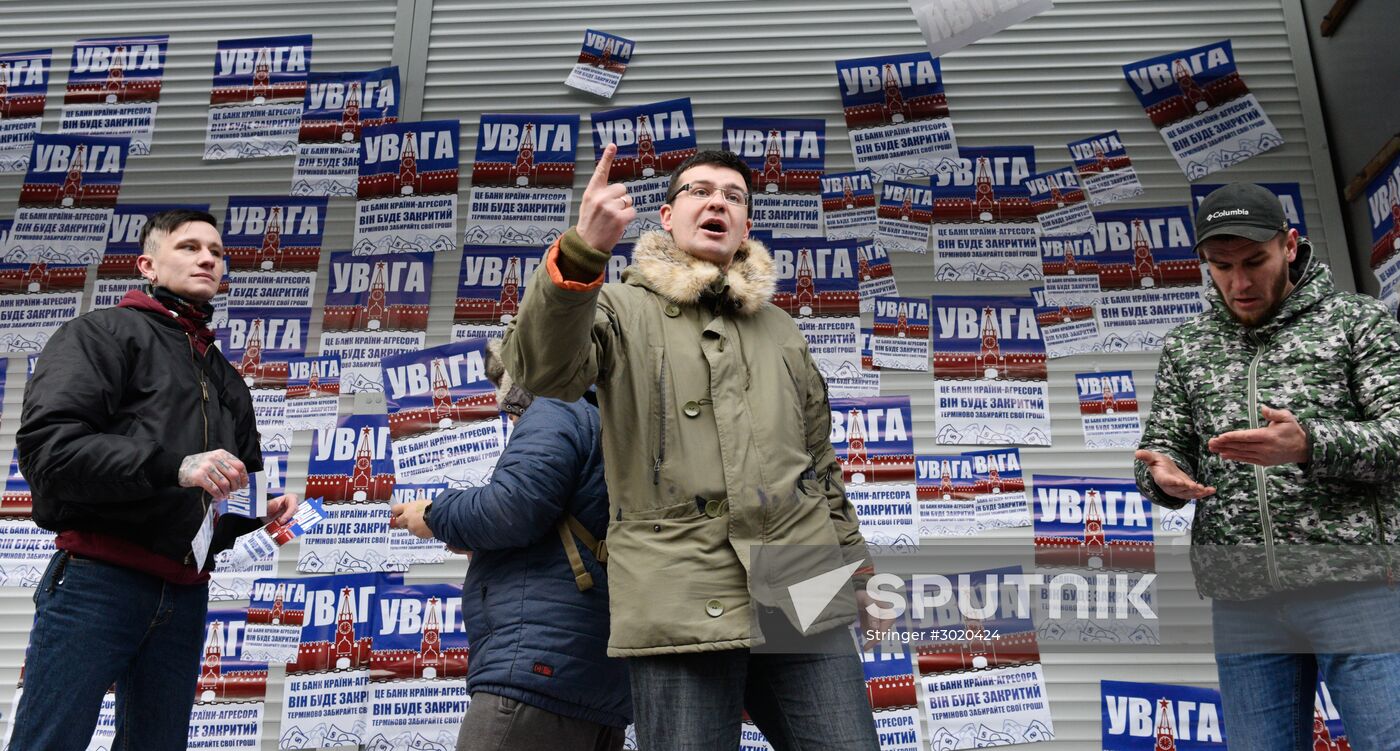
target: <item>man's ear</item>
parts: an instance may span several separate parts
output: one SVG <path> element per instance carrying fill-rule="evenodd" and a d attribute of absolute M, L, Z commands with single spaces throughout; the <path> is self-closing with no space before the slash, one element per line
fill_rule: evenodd
<path fill-rule="evenodd" d="M 744 241 L 748 239 L 754 223 L 752 219 L 745 219 L 745 229 L 743 237 Z"/>
<path fill-rule="evenodd" d="M 1296 258 L 1298 248 L 1299 234 L 1296 228 L 1291 228 L 1287 230 L 1284 244 L 1285 248 L 1287 261 L 1292 263 Z"/>
<path fill-rule="evenodd" d="M 153 266 L 153 260 L 150 256 L 143 253 L 137 256 L 136 263 L 137 270 L 146 281 L 151 282 L 155 282 L 155 272 Z"/>
<path fill-rule="evenodd" d="M 661 226 L 664 231 L 668 232 L 672 231 L 671 217 L 673 212 L 673 208 L 671 204 L 667 203 L 661 206 L 659 210 L 660 220 Z"/>

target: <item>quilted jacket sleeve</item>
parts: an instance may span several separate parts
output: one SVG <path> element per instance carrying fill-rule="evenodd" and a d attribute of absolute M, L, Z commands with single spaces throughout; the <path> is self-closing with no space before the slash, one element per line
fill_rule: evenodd
<path fill-rule="evenodd" d="M 1358 413 L 1358 419 L 1308 419 L 1301 423 L 1311 441 L 1311 460 L 1306 470 L 1318 477 L 1341 478 L 1365 482 L 1393 482 L 1400 479 L 1400 326 L 1378 302 L 1359 301 L 1358 308 L 1346 323 L 1351 341 L 1349 389 Z"/>
<path fill-rule="evenodd" d="M 444 491 L 434 500 L 430 518 L 435 537 L 453 547 L 478 551 L 527 547 L 553 531 L 572 499 L 592 447 L 587 440 L 576 413 L 563 404 L 541 399 L 534 402 L 517 423 L 488 484 L 477 488 Z"/>
<path fill-rule="evenodd" d="M 1176 358 L 1176 338 L 1168 337 L 1157 369 L 1156 384 L 1149 417 L 1138 448 L 1153 451 L 1169 456 L 1183 471 L 1193 478 L 1197 477 L 1197 460 L 1200 454 L 1200 440 L 1195 431 L 1189 398 Z M 1171 496 L 1161 489 L 1153 479 L 1147 465 L 1136 459 L 1134 465 L 1136 481 L 1140 491 L 1153 502 L 1170 509 L 1179 509 L 1191 500 Z"/>

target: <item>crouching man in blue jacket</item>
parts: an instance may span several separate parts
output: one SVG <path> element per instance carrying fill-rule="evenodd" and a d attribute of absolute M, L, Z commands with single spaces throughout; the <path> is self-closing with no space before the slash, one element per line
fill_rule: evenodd
<path fill-rule="evenodd" d="M 627 673 L 622 660 L 605 656 L 610 624 L 604 548 L 598 541 L 606 534 L 608 511 L 598 409 L 584 400 L 571 403 L 535 397 L 511 384 L 493 345 L 487 359 L 487 376 L 497 385 L 500 407 L 515 425 L 488 486 L 443 492 L 433 500 L 393 506 L 394 524 L 422 538 L 438 538 L 450 547 L 474 553 L 463 588 L 462 609 L 471 648 L 467 687 L 472 699 L 457 742 L 457 751 L 513 750 L 610 751 L 622 748 L 632 711 Z"/>

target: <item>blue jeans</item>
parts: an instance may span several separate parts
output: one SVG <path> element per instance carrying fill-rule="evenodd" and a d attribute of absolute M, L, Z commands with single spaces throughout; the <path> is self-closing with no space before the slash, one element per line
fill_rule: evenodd
<path fill-rule="evenodd" d="M 1347 584 L 1339 583 L 1242 602 L 1216 601 L 1212 603 L 1216 655 L 1226 733 L 1231 749 L 1278 751 L 1311 751 L 1316 679 L 1321 674 L 1341 717 L 1352 749 L 1359 751 L 1394 749 L 1400 734 L 1400 614 L 1400 591 L 1385 584 Z"/>
<path fill-rule="evenodd" d="M 187 736 L 201 658 L 208 596 L 206 584 L 178 586 L 144 573 L 58 551 L 51 560 L 34 596 L 37 610 L 25 658 L 23 691 L 16 713 L 10 748 L 16 751 L 83 751 L 93 735 L 104 693 L 116 683 L 115 751 L 182 751 L 187 748 Z"/>
<path fill-rule="evenodd" d="M 865 684 L 863 668 L 848 630 L 840 628 L 812 636 L 813 652 L 805 654 L 756 653 L 746 649 L 628 658 L 638 748 L 674 751 L 733 751 L 740 745 L 741 713 L 744 709 L 777 751 L 878 751 L 879 745 Z"/>

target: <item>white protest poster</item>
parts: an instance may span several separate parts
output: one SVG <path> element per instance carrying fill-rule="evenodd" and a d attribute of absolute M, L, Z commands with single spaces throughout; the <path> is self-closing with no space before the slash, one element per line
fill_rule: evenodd
<path fill-rule="evenodd" d="M 390 254 L 433 253 L 455 249 L 459 182 L 459 120 L 438 120 L 419 122 L 389 122 L 361 129 L 355 224 L 352 252 L 358 256 Z"/>
<path fill-rule="evenodd" d="M 249 599 L 255 580 L 273 575 L 281 548 L 324 520 L 326 513 L 319 498 L 308 498 L 302 500 L 293 516 L 285 521 L 271 520 L 261 527 L 236 538 L 233 547 L 216 555 L 217 566 L 211 577 L 210 595 L 212 600 Z M 279 493 L 285 488 L 279 488 L 268 493 Z M 277 481 L 269 477 L 269 486 Z"/>
<path fill-rule="evenodd" d="M 301 630 L 306 617 L 308 579 L 267 577 L 255 580 L 251 588 L 243 638 L 238 655 L 240 660 L 283 663 L 290 663 L 298 658 Z"/>
<path fill-rule="evenodd" d="M 915 477 L 910 399 L 906 396 L 830 399 L 832 427 L 830 437 L 846 482 L 850 486 L 868 483 L 893 483 L 913 485 Z M 907 517 L 911 521 L 896 520 L 892 526 L 912 524 L 912 490 L 911 486 L 910 509 L 898 509 L 890 517 Z"/>
<path fill-rule="evenodd" d="M 0 352 L 38 354 L 58 327 L 82 313 L 82 297 L 86 281 L 87 265 L 50 265 L 43 263 L 18 264 L 0 263 Z"/>
<path fill-rule="evenodd" d="M 912 638 L 902 617 L 894 629 L 883 631 L 853 629 L 857 647 L 857 655 L 861 658 L 867 694 L 871 707 L 880 751 L 922 751 L 925 747 L 917 695 L 917 681 L 912 657 L 913 651 Z"/>
<path fill-rule="evenodd" d="M 326 518 L 307 534 L 299 546 L 298 571 L 318 573 L 397 570 L 403 568 L 391 559 L 388 541 L 389 503 L 396 480 L 390 453 L 388 419 L 383 415 L 351 415 L 342 418 L 334 428 L 314 431 L 306 481 L 306 495 L 323 499 Z"/>
<path fill-rule="evenodd" d="M 288 372 L 284 410 L 286 423 L 290 430 L 330 429 L 334 426 L 338 416 L 340 388 L 340 360 L 337 356 L 291 358 L 288 362 Z"/>
<path fill-rule="evenodd" d="M 1097 269 L 1101 291 L 1098 309 L 1104 352 L 1159 351 L 1170 329 L 1206 310 L 1200 262 L 1196 254 L 1191 212 L 1186 205 L 1097 212 L 1094 231 Z"/>
<path fill-rule="evenodd" d="M 873 170 L 882 180 L 912 180 L 930 175 L 940 157 L 956 155 L 957 147 L 938 59 L 926 52 L 835 61 L 837 80 L 856 167 Z"/>
<path fill-rule="evenodd" d="M 1022 473 L 1019 448 L 1013 447 L 967 452 L 963 453 L 972 463 L 974 496 L 977 512 L 978 526 L 981 530 L 1008 527 L 1027 527 L 1032 525 L 1032 517 L 1024 478 Z"/>
<path fill-rule="evenodd" d="M 1086 449 L 1136 449 L 1141 436 L 1142 424 L 1138 412 L 1138 401 L 1132 371 L 1107 371 L 1109 372 L 1075 373 L 1075 380 Z"/>
<path fill-rule="evenodd" d="M 190 721 L 188 749 L 256 749 L 261 741 L 269 669 L 266 661 L 244 661 L 240 657 L 247 616 L 245 608 L 210 608 L 206 616 L 203 654 Z"/>
<path fill-rule="evenodd" d="M 165 67 L 168 35 L 81 39 L 74 45 L 58 134 L 130 136 L 129 154 L 149 155 Z"/>
<path fill-rule="evenodd" d="M 579 115 L 529 115 L 488 113 L 481 116 L 463 244 L 496 244 L 529 247 L 536 250 L 548 246 L 568 229 L 579 122 Z"/>
<path fill-rule="evenodd" d="M 10 462 L 0 505 L 0 587 L 37 588 L 49 560 L 56 551 L 54 532 L 39 527 L 32 518 L 32 499 L 29 487 L 18 467 L 18 450 Z M 4 382 L 0 377 L 0 391 Z"/>
<path fill-rule="evenodd" d="M 1099 283 L 1094 236 L 1089 230 L 1082 233 L 1050 236 L 1042 235 L 1039 241 L 1043 282 L 1043 294 L 1036 302 L 1042 307 L 1054 305 L 1087 306 L 1097 304 L 1101 295 Z"/>
<path fill-rule="evenodd" d="M 920 538 L 931 538 L 970 536 L 980 531 L 977 515 L 976 490 L 971 459 L 961 454 L 941 454 L 937 455 L 919 454 L 915 460 Z"/>
<path fill-rule="evenodd" d="M 593 29 L 587 29 L 577 61 L 565 81 L 565 85 L 609 99 L 613 96 L 635 51 L 635 41 Z"/>
<path fill-rule="evenodd" d="M 935 381 L 937 440 L 938 445 L 980 444 L 985 445 L 1012 444 L 1050 445 L 1050 435 L 1046 351 L 1036 320 L 1034 301 L 1030 296 L 970 296 L 934 295 L 933 302 L 935 316 L 933 370 Z"/>
<path fill-rule="evenodd" d="M 1161 135 L 1188 180 L 1195 180 L 1282 145 L 1282 137 L 1238 73 L 1231 42 L 1227 40 L 1133 62 L 1123 65 L 1124 76 L 1148 116 Z"/>
<path fill-rule="evenodd" d="M 938 281 L 1001 281 L 1038 279 L 1039 261 L 1037 209 L 1031 202 L 1029 180 L 1035 172 L 1035 155 L 1032 145 L 984 148 L 962 148 L 957 155 L 940 160 L 930 181 L 932 193 L 930 241 L 935 257 L 934 279 Z"/>
<path fill-rule="evenodd" d="M 1035 474 L 1032 478 L 1035 501 L 1035 565 L 1044 582 L 1033 595 L 1040 637 L 1046 641 L 1117 644 L 1157 644 L 1160 640 L 1155 574 L 1155 543 L 1150 503 L 1140 495 L 1133 479 Z"/>
<path fill-rule="evenodd" d="M 753 170 L 754 186 L 750 199 L 753 229 L 772 232 L 775 238 L 821 236 L 824 230 L 822 188 L 821 178 L 825 169 L 825 119 L 808 119 L 725 117 L 723 121 L 723 148 L 738 155 Z"/>
<path fill-rule="evenodd" d="M 464 680 L 467 673 L 469 649 L 461 607 L 463 586 L 459 583 L 397 584 L 379 589 L 371 634 L 368 748 L 378 751 L 413 751 L 454 748 L 462 719 L 470 703 Z"/>
<path fill-rule="evenodd" d="M 1055 736 L 1038 642 L 1029 604 L 1020 602 L 1017 581 L 1025 579 L 1019 566 L 984 571 L 944 575 L 939 578 L 956 589 L 943 605 L 920 607 L 911 612 L 911 629 L 925 635 L 926 641 L 918 646 L 915 660 L 922 687 L 922 708 L 931 747 L 948 751 L 1051 741 Z"/>
<path fill-rule="evenodd" d="M 860 239 L 856 244 L 858 285 L 860 296 L 860 312 L 874 312 L 874 300 L 878 297 L 898 297 L 898 290 L 893 267 L 885 249 L 872 239 Z"/>
<path fill-rule="evenodd" d="M 797 319 L 799 328 L 807 340 L 810 353 L 824 379 L 853 378 L 860 372 L 859 336 L 859 293 L 856 275 L 857 261 L 856 242 L 852 240 L 831 240 L 817 236 L 773 239 L 768 243 L 777 277 L 777 286 L 771 302 Z"/>
<path fill-rule="evenodd" d="M 369 681 L 373 638 L 372 626 L 378 606 L 378 592 L 403 583 L 401 576 L 379 573 L 358 573 L 306 578 L 306 607 L 296 661 L 287 664 L 278 749 L 311 749 L 361 745 L 369 742 Z"/>
<path fill-rule="evenodd" d="M 527 289 L 527 282 L 544 260 L 544 250 L 539 246 L 481 245 L 468 243 L 463 247 L 450 339 L 454 341 L 475 338 L 498 339 L 504 337 L 507 324 L 517 315 Z M 620 282 L 622 272 L 630 263 L 631 243 L 619 243 L 613 250 L 604 271 L 605 281 Z"/>
<path fill-rule="evenodd" d="M 229 276 L 228 305 L 233 306 L 310 307 L 316 284 L 316 274 L 320 261 L 329 199 L 322 196 L 229 196 L 222 233 Z"/>
<path fill-rule="evenodd" d="M 917 371 L 929 371 L 929 340 L 932 313 L 929 301 L 924 298 L 894 298 L 876 297 L 872 332 L 872 362 L 875 367 Z"/>
<path fill-rule="evenodd" d="M 1081 182 L 1088 194 L 1092 205 L 1097 206 L 1142 195 L 1143 188 L 1117 131 L 1113 130 L 1083 139 L 1069 142 L 1067 146 Z"/>
<path fill-rule="evenodd" d="M 1090 352 L 1102 351 L 1103 345 L 1093 304 L 1097 304 L 1098 296 L 1094 297 L 1093 303 L 1070 303 L 1052 304 L 1046 301 L 1047 293 L 1043 287 L 1033 287 L 1030 291 L 1035 304 L 1036 317 L 1045 345 L 1047 357 L 1052 359 Z M 1097 288 L 1097 263 L 1087 268 L 1094 272 L 1094 287 Z"/>
<path fill-rule="evenodd" d="M 340 357 L 341 390 L 347 393 L 382 391 L 380 361 L 388 356 L 421 349 L 425 344 L 434 254 L 430 252 L 364 257 L 348 252 L 331 253 L 330 272 L 322 323 L 321 355 Z"/>
<path fill-rule="evenodd" d="M 389 539 L 390 557 L 404 565 L 439 563 L 449 559 L 453 554 L 448 551 L 445 543 L 435 538 L 424 539 L 418 537 L 406 529 L 391 526 Z M 432 501 L 447 488 L 445 482 L 420 483 L 396 482 L 390 502 L 390 506 L 419 501 Z"/>
<path fill-rule="evenodd" d="M 860 238 L 872 238 L 876 230 L 876 198 L 874 189 L 875 175 L 869 170 L 863 169 L 850 172 L 828 173 L 821 177 L 821 197 L 826 236 L 833 239 Z"/>
<path fill-rule="evenodd" d="M 0 172 L 24 172 L 28 167 L 34 137 L 40 130 L 46 105 L 51 49 L 0 54 Z"/>
<path fill-rule="evenodd" d="M 637 216 L 624 234 L 624 239 L 634 239 L 647 230 L 660 230 L 659 210 L 666 200 L 670 174 L 682 161 L 698 152 L 690 98 L 682 98 L 592 113 L 591 120 L 595 158 L 600 158 L 607 144 L 616 144 L 617 150 L 608 175 L 609 183 L 624 182 Z"/>
<path fill-rule="evenodd" d="M 895 250 L 916 253 L 927 253 L 932 218 L 933 194 L 927 185 L 887 180 L 881 184 L 881 192 L 877 210 L 876 241 L 885 250 Z"/>
<path fill-rule="evenodd" d="M 0 258 L 9 263 L 98 264 L 102 256 L 127 161 L 128 137 L 115 137 L 36 134 L 33 141 L 33 154 L 20 192 L 13 225 L 0 254 Z"/>
<path fill-rule="evenodd" d="M 873 367 L 871 349 L 872 336 L 870 327 L 858 327 L 856 334 L 858 355 L 856 372 L 848 373 L 843 367 L 826 380 L 830 398 L 880 396 L 880 373 Z"/>
<path fill-rule="evenodd" d="M 308 77 L 298 139 L 291 194 L 297 196 L 328 196 L 351 197 L 356 195 L 359 169 L 360 140 L 363 129 L 398 121 L 399 103 L 399 77 L 397 65 L 368 72 L 336 73 L 311 72 Z"/>
<path fill-rule="evenodd" d="M 1105 751 L 1157 751 L 1164 748 L 1180 751 L 1224 751 L 1227 747 L 1220 692 L 1215 689 L 1153 683 L 1100 680 L 1101 711 L 1101 748 Z M 1311 748 L 1341 751 L 1338 745 L 1315 745 Z M 1330 742 L 1329 723 L 1321 722 L 1323 732 L 1329 736 L 1325 742 Z"/>
<path fill-rule="evenodd" d="M 1393 311 L 1400 302 L 1400 153 L 1390 161 L 1368 185 L 1365 192 L 1371 239 L 1370 265 L 1380 285 L 1379 296 Z"/>
<path fill-rule="evenodd" d="M 470 339 L 384 358 L 382 366 L 395 475 L 406 482 L 445 484 L 449 487 L 479 487 L 487 483 L 503 448 L 495 389 L 485 375 L 486 339 Z"/>
<path fill-rule="evenodd" d="M 216 160 L 286 156 L 295 154 L 307 80 L 311 65 L 312 35 L 304 35 L 220 40 L 217 44 L 203 159 Z"/>
<path fill-rule="evenodd" d="M 1052 8 L 1052 0 L 908 0 L 931 54 L 937 56 L 960 49 L 974 42 Z"/>
<path fill-rule="evenodd" d="M 1037 174 L 1027 180 L 1032 207 L 1035 211 L 1043 235 L 1062 236 L 1088 233 L 1093 229 L 1094 219 L 1087 196 L 1073 168 L 1067 167 Z"/>

